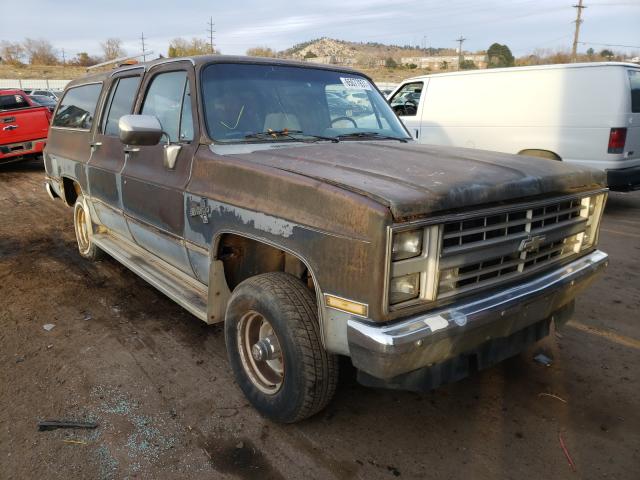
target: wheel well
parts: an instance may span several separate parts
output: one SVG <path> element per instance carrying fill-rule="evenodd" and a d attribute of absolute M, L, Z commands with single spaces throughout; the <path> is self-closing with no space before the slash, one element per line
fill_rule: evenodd
<path fill-rule="evenodd" d="M 76 201 L 78 197 L 82 192 L 79 184 L 74 180 L 69 178 L 63 177 L 63 196 L 65 203 L 69 206 L 74 206 Z"/>
<path fill-rule="evenodd" d="M 315 290 L 312 277 L 305 264 L 296 256 L 274 246 L 249 238 L 234 234 L 223 234 L 218 243 L 216 257 L 223 262 L 226 282 L 231 292 L 242 281 L 259 274 L 282 271 L 290 274 L 303 281 L 311 290 Z"/>
<path fill-rule="evenodd" d="M 532 157 L 544 158 L 552 160 L 561 161 L 561 157 L 554 152 L 548 150 L 538 149 L 525 149 L 518 152 L 519 155 L 534 156 Z"/>

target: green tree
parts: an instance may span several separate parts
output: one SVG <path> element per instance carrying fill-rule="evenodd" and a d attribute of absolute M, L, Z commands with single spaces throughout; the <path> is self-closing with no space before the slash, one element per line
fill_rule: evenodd
<path fill-rule="evenodd" d="M 407 68 L 412 69 L 417 69 L 418 66 L 416 64 L 412 63 L 411 63 L 407 65 Z"/>
<path fill-rule="evenodd" d="M 593 48 L 589 48 L 586 52 L 587 56 L 590 58 L 592 58 L 595 54 L 595 52 Z"/>
<path fill-rule="evenodd" d="M 463 60 L 460 64 L 459 68 L 462 70 L 469 70 L 478 69 L 478 66 L 471 60 Z"/>
<path fill-rule="evenodd" d="M 600 56 L 609 59 L 607 60 L 612 60 L 615 55 L 614 52 L 608 49 L 604 49 L 600 52 Z"/>
<path fill-rule="evenodd" d="M 397 66 L 397 62 L 392 58 L 390 57 L 385 60 L 385 67 L 390 68 L 396 68 Z"/>
<path fill-rule="evenodd" d="M 317 56 L 314 52 L 310 51 L 308 51 L 304 56 L 305 59 L 312 58 L 317 58 Z"/>
<path fill-rule="evenodd" d="M 449 62 L 445 61 L 442 61 L 440 64 L 440 70 L 448 70 L 449 66 Z"/>
<path fill-rule="evenodd" d="M 487 51 L 488 63 L 488 68 L 496 68 L 509 67 L 514 66 L 515 62 L 515 58 L 507 45 L 503 45 L 498 43 L 493 43 Z"/>

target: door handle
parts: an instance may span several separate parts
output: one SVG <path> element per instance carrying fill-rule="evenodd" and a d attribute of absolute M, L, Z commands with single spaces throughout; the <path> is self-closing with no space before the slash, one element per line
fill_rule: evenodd
<path fill-rule="evenodd" d="M 130 154 L 135 153 L 140 151 L 140 149 L 135 147 L 130 148 L 128 147 L 124 148 L 124 154 Z"/>
<path fill-rule="evenodd" d="M 102 142 L 94 142 L 89 145 L 93 148 L 97 148 L 101 146 L 102 146 Z"/>
<path fill-rule="evenodd" d="M 19 127 L 16 125 L 10 125 L 3 128 L 3 131 L 11 131 L 16 129 Z"/>

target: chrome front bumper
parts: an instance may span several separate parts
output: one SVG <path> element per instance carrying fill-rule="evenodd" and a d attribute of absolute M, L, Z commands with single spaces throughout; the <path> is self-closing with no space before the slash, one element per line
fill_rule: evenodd
<path fill-rule="evenodd" d="M 351 358 L 355 367 L 375 377 L 385 379 L 438 363 L 472 350 L 489 339 L 508 336 L 532 324 L 550 317 L 561 308 L 573 300 L 579 291 L 588 286 L 598 273 L 608 265 L 608 254 L 597 250 L 555 270 L 508 289 L 439 310 L 416 316 L 388 325 L 380 326 L 351 318 L 348 322 L 348 341 Z"/>

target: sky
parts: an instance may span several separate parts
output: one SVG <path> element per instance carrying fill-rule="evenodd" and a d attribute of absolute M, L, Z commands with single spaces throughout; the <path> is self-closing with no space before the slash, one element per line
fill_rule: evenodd
<path fill-rule="evenodd" d="M 69 59 L 82 50 L 94 55 L 101 53 L 100 42 L 110 37 L 120 38 L 128 54 L 141 52 L 140 35 L 144 33 L 147 50 L 166 55 L 170 40 L 177 37 L 208 39 L 208 21 L 213 17 L 216 47 L 224 54 L 244 54 L 249 47 L 264 46 L 282 50 L 300 42 L 325 36 L 342 40 L 455 48 L 457 37 L 465 36 L 464 50 L 474 51 L 488 48 L 492 42 L 506 43 L 517 57 L 529 54 L 536 49 L 570 49 L 573 38 L 576 0 L 324 0 L 320 2 L 271 0 L 237 0 L 230 2 L 195 0 L 168 1 L 158 0 L 48 0 L 20 0 L 19 11 L 34 15 L 27 21 L 2 21 L 0 40 L 21 41 L 26 37 L 47 39 Z M 640 52 L 640 0 L 585 0 L 580 40 L 590 44 L 579 45 L 579 52 L 591 47 L 598 51 L 607 48 L 627 53 Z M 31 31 L 27 26 L 38 20 L 37 26 Z M 0 0 L 0 5 L 7 3 L 14 0 Z M 8 8 L 4 5 L 0 10 L 6 13 Z"/>

